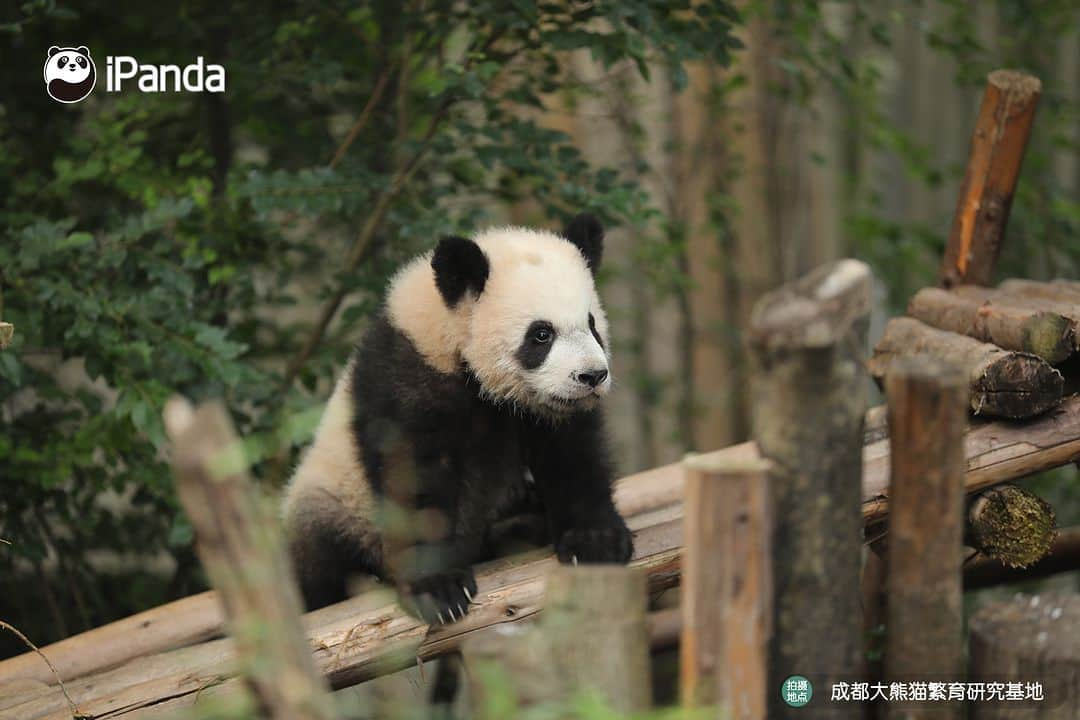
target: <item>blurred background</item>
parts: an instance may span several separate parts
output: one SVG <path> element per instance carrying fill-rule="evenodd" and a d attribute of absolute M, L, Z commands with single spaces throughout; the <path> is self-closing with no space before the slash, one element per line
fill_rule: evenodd
<path fill-rule="evenodd" d="M 613 323 L 616 389 L 608 410 L 621 475 L 675 460 L 688 450 L 717 448 L 746 438 L 752 405 L 740 332 L 761 293 L 827 260 L 850 255 L 870 262 L 878 278 L 876 324 L 901 311 L 913 290 L 935 282 L 986 73 L 1001 66 L 1026 70 L 1043 79 L 1043 94 L 1008 229 L 1001 275 L 1080 278 L 1080 7 L 1072 0 L 779 1 L 402 2 L 70 2 L 29 0 L 0 7 L 0 317 L 16 326 L 14 345 L 0 355 L 0 614 L 40 645 L 206 587 L 165 461 L 160 409 L 171 394 L 224 398 L 249 445 L 258 478 L 280 486 L 310 435 L 332 382 L 396 266 L 443 235 L 506 222 L 555 228 L 581 209 L 600 214 L 609 229 L 601 291 Z M 105 56 L 129 55 L 150 64 L 221 63 L 227 72 L 225 93 L 105 91 Z M 46 95 L 41 70 L 49 46 L 88 45 L 98 67 L 98 88 L 82 103 L 61 106 Z M 1034 480 L 1064 525 L 1080 520 L 1076 467 Z M 14 638 L 0 637 L 0 657 L 22 651 Z"/>

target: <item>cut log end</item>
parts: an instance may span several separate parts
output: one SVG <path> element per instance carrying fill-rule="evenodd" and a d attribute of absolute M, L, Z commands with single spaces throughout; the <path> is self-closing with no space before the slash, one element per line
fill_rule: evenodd
<path fill-rule="evenodd" d="M 14 325 L 6 322 L 0 322 L 0 351 L 8 348 L 14 336 Z"/>
<path fill-rule="evenodd" d="M 971 390 L 971 406 L 974 413 L 1017 419 L 1032 417 L 1060 405 L 1064 386 L 1064 377 L 1060 372 L 1034 355 L 1023 353 L 1002 353 L 994 362 L 983 367 L 979 375 L 973 379 Z"/>
<path fill-rule="evenodd" d="M 1014 485 L 1005 485 L 985 491 L 971 502 L 968 512 L 970 543 L 982 553 L 1010 567 L 1026 567 L 1042 559 L 1050 550 L 1056 536 L 1054 511 L 1048 503 L 1032 493 Z"/>
<path fill-rule="evenodd" d="M 831 345 L 848 333 L 853 324 L 870 312 L 872 274 L 866 264 L 856 260 L 845 259 L 818 268 L 800 279 L 766 295 L 755 305 L 751 319 L 750 337 L 754 344 L 766 350 L 787 347 L 819 348 Z"/>
<path fill-rule="evenodd" d="M 1037 77 L 1021 71 L 1006 69 L 1001 69 L 990 72 L 986 81 L 1004 94 L 1009 102 L 1027 104 L 1037 97 L 1041 92 L 1042 88 L 1041 81 Z"/>

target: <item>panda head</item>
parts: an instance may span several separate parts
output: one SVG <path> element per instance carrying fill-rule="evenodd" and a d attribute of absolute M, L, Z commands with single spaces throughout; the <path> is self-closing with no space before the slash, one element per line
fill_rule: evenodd
<path fill-rule="evenodd" d="M 96 67 L 86 46 L 60 48 L 56 45 L 49 48 L 44 69 L 44 77 L 49 95 L 58 101 L 66 103 L 76 102 L 85 98 L 93 88 L 96 81 Z"/>
<path fill-rule="evenodd" d="M 441 300 L 455 321 L 448 326 L 463 336 L 446 340 L 458 344 L 459 357 L 479 383 L 483 395 L 497 402 L 507 402 L 540 416 L 556 418 L 594 408 L 611 389 L 608 324 L 593 281 L 602 256 L 603 228 L 592 215 L 582 214 L 573 219 L 562 234 L 516 228 L 499 228 L 486 231 L 471 240 L 459 237 L 444 238 L 431 256 L 431 268 Z"/>

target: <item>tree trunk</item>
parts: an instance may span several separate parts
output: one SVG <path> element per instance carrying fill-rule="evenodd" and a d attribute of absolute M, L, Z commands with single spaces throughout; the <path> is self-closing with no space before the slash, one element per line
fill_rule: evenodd
<path fill-rule="evenodd" d="M 976 414 L 1026 419 L 1060 405 L 1064 380 L 1062 374 L 1040 358 L 1033 355 L 1004 350 L 994 345 L 983 343 L 963 335 L 932 328 L 915 319 L 902 317 L 890 320 L 882 337 L 874 349 L 874 355 L 868 364 L 870 372 L 877 379 L 885 378 L 892 363 L 899 358 L 927 355 L 958 366 L 966 372 L 969 384 L 971 409 Z"/>

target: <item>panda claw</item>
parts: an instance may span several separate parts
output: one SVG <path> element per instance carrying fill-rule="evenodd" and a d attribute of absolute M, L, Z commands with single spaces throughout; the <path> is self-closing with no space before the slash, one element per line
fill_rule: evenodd
<path fill-rule="evenodd" d="M 466 586 L 462 586 L 462 590 L 467 599 L 470 604 L 473 603 L 473 597 L 472 595 Z"/>
<path fill-rule="evenodd" d="M 576 554 L 572 556 L 572 563 L 574 566 L 578 566 L 578 559 L 576 555 Z"/>
<path fill-rule="evenodd" d="M 458 607 L 459 617 L 463 619 L 466 612 L 465 608 L 461 605 L 459 603 Z"/>
<path fill-rule="evenodd" d="M 445 621 L 440 611 L 436 610 L 436 615 L 440 625 L 445 624 Z"/>

